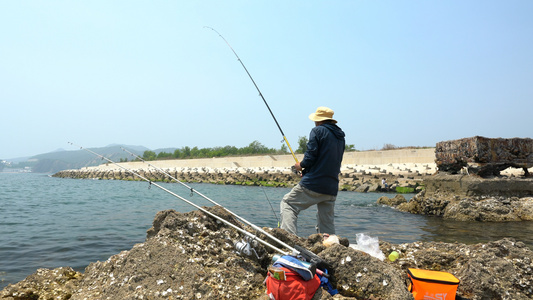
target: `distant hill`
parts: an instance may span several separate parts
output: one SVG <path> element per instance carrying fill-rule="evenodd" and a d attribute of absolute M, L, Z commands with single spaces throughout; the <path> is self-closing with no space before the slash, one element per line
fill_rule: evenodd
<path fill-rule="evenodd" d="M 43 173 L 55 173 L 62 170 L 71 169 L 78 169 L 83 167 L 96 166 L 105 162 L 104 160 L 84 150 L 78 150 L 62 151 L 60 150 L 30 157 L 29 160 L 35 161 L 32 167 L 32 172 Z M 105 147 L 95 148 L 87 148 L 113 161 L 118 162 L 126 159 L 129 161 L 135 159 L 130 154 L 122 150 L 121 147 L 122 147 L 142 157 L 144 151 L 149 150 L 149 149 L 143 146 L 137 146 L 113 144 Z"/>
<path fill-rule="evenodd" d="M 29 157 L 18 157 L 16 158 L 10 158 L 5 160 L 8 160 L 9 162 L 16 163 L 23 162 L 28 160 L 29 159 L 31 158 Z"/>

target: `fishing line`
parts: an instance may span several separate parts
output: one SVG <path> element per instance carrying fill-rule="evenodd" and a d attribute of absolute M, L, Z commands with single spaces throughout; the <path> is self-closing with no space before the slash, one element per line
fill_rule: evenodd
<path fill-rule="evenodd" d="M 297 164 L 299 162 L 294 153 L 281 127 L 278 122 L 269 106 L 260 90 L 249 72 L 242 61 L 239 57 L 235 51 L 223 36 L 217 31 L 213 28 L 208 26 L 204 26 L 204 28 L 207 28 L 212 30 L 218 34 L 224 41 L 229 47 L 237 58 L 240 63 L 246 72 L 253 83 L 264 103 L 268 109 L 275 122 L 283 137 L 283 138 L 287 145 L 293 157 Z"/>
<path fill-rule="evenodd" d="M 287 248 L 288 245 L 284 244 L 276 238 L 263 230 L 259 227 L 233 212 L 206 196 L 196 190 L 173 176 L 164 170 L 148 162 L 138 155 L 128 150 L 121 146 L 121 149 L 137 159 L 156 169 L 178 183 L 190 190 L 191 194 L 195 193 L 200 196 L 214 204 L 220 206 L 226 210 L 227 212 L 241 220 L 244 223 L 259 231 Z M 270 205 L 275 216 L 278 221 L 278 228 L 279 226 L 279 220 L 269 200 Z"/>
<path fill-rule="evenodd" d="M 263 186 L 261 186 L 262 188 L 262 190 L 265 196 L 269 203 L 273 213 L 275 216 L 277 220 L 278 228 L 280 227 L 280 221 L 275 211 L 274 210 L 270 200 L 267 195 L 265 191 Z"/>
<path fill-rule="evenodd" d="M 255 239 L 262 244 L 274 250 L 284 254 L 284 255 L 288 255 L 288 253 L 278 248 L 263 240 L 251 233 L 243 229 L 212 213 L 188 200 L 169 190 L 155 183 L 134 171 L 123 166 L 115 162 L 110 159 L 91 150 L 75 144 L 70 142 L 67 142 L 70 144 L 88 152 L 100 158 L 109 162 L 149 183 L 170 194 L 192 206 L 212 217 L 218 220 L 240 232 L 244 234 L 249 238 Z M 274 239 L 274 240 L 290 250 L 294 253 L 298 254 L 302 252 L 301 250 L 299 251 L 276 238 L 274 238 L 263 230 L 259 228 L 258 232 L 259 231 Z M 254 225 L 249 225 L 253 227 L 258 227 Z"/>

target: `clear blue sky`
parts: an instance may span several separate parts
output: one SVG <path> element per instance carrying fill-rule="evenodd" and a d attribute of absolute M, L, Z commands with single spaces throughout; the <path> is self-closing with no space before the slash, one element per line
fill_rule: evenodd
<path fill-rule="evenodd" d="M 0 75 L 1 125 L 0 159 L 42 154 L 59 148 L 72 149 L 68 141 L 87 147 L 99 147 L 114 143 L 146 146 L 151 149 L 188 146 L 209 147 L 230 145 L 242 147 L 256 140 L 269 147 L 281 148 L 282 136 L 252 83 L 230 49 L 218 35 L 203 26 L 211 26 L 220 32 L 237 52 L 263 93 L 292 146 L 296 149 L 299 136 L 308 136 L 313 124 L 307 117 L 320 105 L 333 108 L 339 126 L 347 133 L 347 143 L 360 150 L 380 149 L 386 144 L 401 146 L 435 146 L 436 142 L 479 135 L 493 138 L 533 137 L 533 1 L 244 1 L 129 1 L 0 1 Z"/>

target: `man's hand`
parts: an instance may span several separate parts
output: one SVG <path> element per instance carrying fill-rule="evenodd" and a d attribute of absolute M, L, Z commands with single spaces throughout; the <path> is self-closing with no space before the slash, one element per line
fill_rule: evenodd
<path fill-rule="evenodd" d="M 299 162 L 296 162 L 294 166 L 297 171 L 302 171 L 303 168 L 301 167 Z"/>

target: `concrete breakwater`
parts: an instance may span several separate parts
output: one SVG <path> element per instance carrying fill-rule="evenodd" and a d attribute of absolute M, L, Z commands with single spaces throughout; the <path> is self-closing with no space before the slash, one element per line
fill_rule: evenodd
<path fill-rule="evenodd" d="M 292 172 L 291 167 L 294 163 L 294 158 L 290 155 L 266 156 L 233 157 L 181 160 L 166 160 L 149 162 L 156 168 L 142 162 L 130 162 L 118 163 L 121 167 L 109 163 L 94 167 L 90 167 L 74 170 L 64 170 L 53 175 L 54 177 L 69 178 L 122 180 L 141 180 L 136 176 L 124 169 L 129 169 L 152 181 L 168 181 L 172 180 L 157 168 L 163 169 L 167 173 L 183 182 L 194 182 L 220 184 L 251 185 L 278 186 L 289 187 L 299 183 L 300 176 Z M 395 191 L 395 187 L 409 187 L 415 189 L 422 184 L 425 176 L 429 176 L 435 173 L 436 169 L 434 148 L 427 149 L 405 149 L 382 151 L 350 152 L 345 153 L 341 170 L 339 189 L 349 191 L 367 192 L 378 191 Z M 382 183 L 382 179 L 387 181 L 387 190 Z M 304 157 L 300 155 L 296 157 L 300 160 Z"/>

